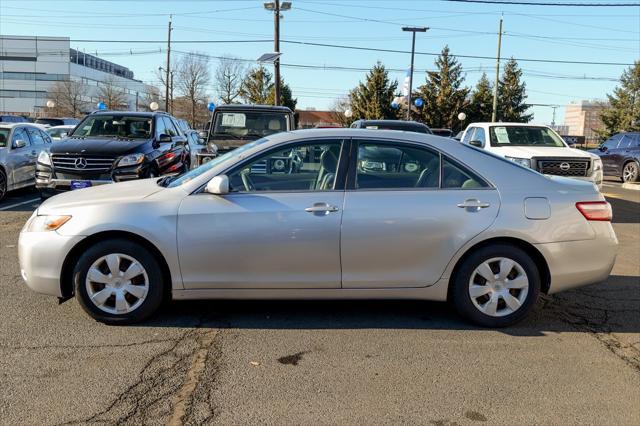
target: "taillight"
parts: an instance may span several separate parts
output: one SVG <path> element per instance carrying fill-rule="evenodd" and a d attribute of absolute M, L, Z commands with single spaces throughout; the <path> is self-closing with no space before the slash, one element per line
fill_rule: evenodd
<path fill-rule="evenodd" d="M 576 207 L 587 220 L 594 221 L 612 221 L 612 210 L 611 206 L 608 202 L 604 201 L 593 201 L 591 202 L 580 202 L 576 203 Z"/>

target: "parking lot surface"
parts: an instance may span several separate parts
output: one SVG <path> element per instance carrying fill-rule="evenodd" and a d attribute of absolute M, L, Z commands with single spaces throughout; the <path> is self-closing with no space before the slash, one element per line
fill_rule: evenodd
<path fill-rule="evenodd" d="M 480 329 L 463 322 L 447 304 L 422 302 L 241 302 L 217 301 L 169 303 L 153 320 L 136 326 L 115 327 L 98 324 L 85 315 L 73 299 L 59 306 L 54 299 L 31 292 L 21 280 L 16 249 L 19 230 L 39 202 L 37 194 L 28 190 L 13 194 L 0 204 L 0 423 L 5 425 L 111 423 L 186 424 L 416 424 L 439 425 L 488 424 L 640 424 L 640 220 L 640 191 L 623 190 L 620 184 L 608 181 L 603 189 L 614 209 L 613 225 L 620 241 L 619 255 L 611 276 L 606 282 L 541 299 L 532 315 L 518 326 L 497 330 Z"/>

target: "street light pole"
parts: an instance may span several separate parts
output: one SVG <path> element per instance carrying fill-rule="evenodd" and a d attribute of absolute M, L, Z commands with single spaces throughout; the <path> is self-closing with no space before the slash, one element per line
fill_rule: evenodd
<path fill-rule="evenodd" d="M 429 29 L 426 27 L 403 27 L 402 30 L 406 32 L 412 32 L 412 38 L 411 61 L 410 68 L 409 83 L 407 101 L 407 120 L 410 121 L 411 119 L 412 85 L 414 65 L 415 47 L 415 42 L 416 32 L 425 32 Z"/>
<path fill-rule="evenodd" d="M 165 83 L 166 81 L 165 102 L 166 102 L 165 109 L 167 113 L 170 113 L 170 66 L 171 44 L 172 20 L 172 15 L 170 15 L 168 26 L 167 52 L 166 67 L 166 78 Z"/>
<path fill-rule="evenodd" d="M 491 121 L 496 123 L 497 117 L 497 101 L 498 95 L 499 77 L 500 65 L 501 47 L 501 43 L 503 22 L 503 18 L 501 16 L 499 25 L 498 42 L 497 56 L 496 61 L 496 74 L 494 88 L 494 92 L 492 110 L 492 116 Z"/>
<path fill-rule="evenodd" d="M 264 3 L 265 10 L 266 9 L 274 12 L 274 50 L 276 54 L 280 54 L 280 25 L 281 11 L 291 10 L 291 1 L 283 1 L 281 5 L 280 0 L 276 0 L 272 2 Z M 280 105 L 281 96 L 280 77 L 280 60 L 278 55 L 274 61 L 274 72 L 275 76 L 274 89 L 274 105 Z"/>

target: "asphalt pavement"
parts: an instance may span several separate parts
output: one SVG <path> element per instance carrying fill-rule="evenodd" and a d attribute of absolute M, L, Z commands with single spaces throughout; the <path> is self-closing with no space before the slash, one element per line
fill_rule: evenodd
<path fill-rule="evenodd" d="M 500 424 L 539 425 L 591 424 L 640 425 L 640 191 L 627 191 L 611 181 L 603 189 L 614 209 L 613 225 L 620 240 L 619 260 L 607 282 L 540 299 L 532 316 L 516 326 L 499 330 L 479 329 L 461 320 L 447 304 L 422 302 L 247 302 L 211 301 L 170 303 L 148 323 L 127 327 L 105 326 L 88 318 L 73 299 L 59 306 L 57 300 L 31 292 L 20 279 L 16 247 L 19 230 L 40 200 L 34 191 L 20 191 L 0 203 L 0 425 L 97 424 L 407 424 L 448 425 Z"/>

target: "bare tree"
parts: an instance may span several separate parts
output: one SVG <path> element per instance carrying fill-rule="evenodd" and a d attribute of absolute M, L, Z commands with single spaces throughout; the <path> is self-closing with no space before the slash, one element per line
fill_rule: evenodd
<path fill-rule="evenodd" d="M 123 88 L 118 85 L 114 78 L 110 77 L 100 84 L 97 95 L 101 102 L 105 102 L 107 109 L 113 110 L 128 109 L 128 100 Z"/>
<path fill-rule="evenodd" d="M 348 97 L 341 97 L 343 98 L 336 99 L 330 109 L 331 111 L 331 115 L 335 122 L 340 123 L 344 127 L 349 127 L 353 121 L 353 117 L 346 117 L 345 112 L 351 108 L 350 101 Z"/>
<path fill-rule="evenodd" d="M 208 57 L 197 53 L 189 53 L 181 58 L 176 67 L 177 71 L 176 78 L 174 85 L 181 98 L 185 99 L 188 105 L 188 120 L 193 127 L 198 123 L 202 106 L 206 104 L 206 89 L 211 80 Z"/>
<path fill-rule="evenodd" d="M 48 92 L 48 98 L 55 103 L 52 113 L 57 116 L 63 116 L 80 117 L 86 109 L 87 104 L 86 99 L 88 95 L 88 89 L 86 85 L 79 81 L 71 80 L 66 81 L 60 81 L 55 83 Z"/>
<path fill-rule="evenodd" d="M 163 102 L 160 97 L 159 91 L 156 87 L 152 87 L 149 91 L 143 93 L 140 98 L 139 109 L 143 111 L 151 111 L 151 106 L 150 108 L 151 103 L 156 102 L 160 108 L 162 106 Z"/>
<path fill-rule="evenodd" d="M 246 72 L 246 66 L 242 61 L 226 54 L 225 57 L 218 60 L 218 65 L 215 72 L 213 85 L 219 97 L 223 103 L 228 104 L 234 103 L 235 100 L 240 97 L 240 93 L 242 85 Z"/>

